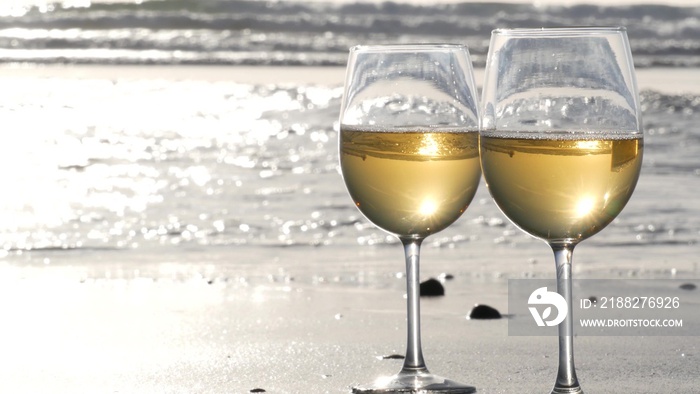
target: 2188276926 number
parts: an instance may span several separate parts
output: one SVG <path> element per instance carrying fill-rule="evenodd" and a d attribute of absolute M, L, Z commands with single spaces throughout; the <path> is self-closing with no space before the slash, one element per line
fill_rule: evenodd
<path fill-rule="evenodd" d="M 623 297 L 619 296 L 613 296 L 609 297 L 600 297 L 599 300 L 593 302 L 594 305 L 597 304 L 598 308 L 603 309 L 678 309 L 680 306 L 680 297 L 672 297 L 668 296 L 664 297 L 648 297 L 644 296 L 634 297 L 627 296 Z"/>

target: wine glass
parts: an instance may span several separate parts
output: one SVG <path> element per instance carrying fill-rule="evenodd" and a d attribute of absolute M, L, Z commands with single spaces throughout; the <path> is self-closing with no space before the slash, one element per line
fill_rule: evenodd
<path fill-rule="evenodd" d="M 523 231 L 548 243 L 554 252 L 558 293 L 566 300 L 569 314 L 559 325 L 559 365 L 557 377 L 552 393 L 582 393 L 574 368 L 571 269 L 573 248 L 581 241 L 599 232 L 619 214 L 632 195 L 642 164 L 643 136 L 640 107 L 633 64 L 626 30 L 622 27 L 590 27 L 586 28 L 498 29 L 492 32 L 486 67 L 481 109 L 480 152 L 484 177 L 491 195 L 502 212 Z"/>
<path fill-rule="evenodd" d="M 364 216 L 379 228 L 397 237 L 404 247 L 407 273 L 407 348 L 403 369 L 397 375 L 380 378 L 370 385 L 352 388 L 354 393 L 392 393 L 399 392 L 444 393 L 474 393 L 475 388 L 431 374 L 426 367 L 421 350 L 419 291 L 419 256 L 421 243 L 428 236 L 444 229 L 459 218 L 469 205 L 477 189 L 481 174 L 478 152 L 478 105 L 471 61 L 467 47 L 455 44 L 413 44 L 357 46 L 350 49 L 345 86 L 340 116 L 340 163 L 344 181 L 354 203 Z"/>

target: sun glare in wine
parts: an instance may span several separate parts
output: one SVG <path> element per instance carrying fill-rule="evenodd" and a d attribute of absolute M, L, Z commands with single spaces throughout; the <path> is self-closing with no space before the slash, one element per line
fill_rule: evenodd
<path fill-rule="evenodd" d="M 593 197 L 585 197 L 580 199 L 576 205 L 575 211 L 575 215 L 580 218 L 585 216 L 589 214 L 593 210 L 595 201 Z"/>
<path fill-rule="evenodd" d="M 417 150 L 420 155 L 430 156 L 434 156 L 438 154 L 440 148 L 440 144 L 435 140 L 434 136 L 430 133 L 422 133 L 422 139 L 420 148 Z"/>
<path fill-rule="evenodd" d="M 598 149 L 600 146 L 600 142 L 595 140 L 581 140 L 583 141 L 579 141 L 576 143 L 576 147 L 580 149 L 591 150 Z"/>
<path fill-rule="evenodd" d="M 423 216 L 430 216 L 435 213 L 438 207 L 438 205 L 431 199 L 425 199 L 421 204 L 419 208 L 419 213 Z"/>

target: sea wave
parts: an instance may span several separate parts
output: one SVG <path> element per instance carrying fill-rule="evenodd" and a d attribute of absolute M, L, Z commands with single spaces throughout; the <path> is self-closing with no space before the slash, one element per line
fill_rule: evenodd
<path fill-rule="evenodd" d="M 621 25 L 627 27 L 637 66 L 700 66 L 700 7 L 640 4 L 620 6 L 576 5 L 572 6 L 499 3 L 441 3 L 429 5 L 397 2 L 236 1 L 230 0 L 154 0 L 141 2 L 85 3 L 83 7 L 61 3 L 0 9 L 0 56 L 4 62 L 147 64 L 231 64 L 340 65 L 346 62 L 348 47 L 360 43 L 413 42 L 457 42 L 469 45 L 476 65 L 484 64 L 490 33 L 493 28 L 587 25 Z"/>

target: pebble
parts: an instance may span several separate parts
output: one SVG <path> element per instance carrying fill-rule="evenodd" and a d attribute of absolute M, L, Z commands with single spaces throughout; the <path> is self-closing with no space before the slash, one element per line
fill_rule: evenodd
<path fill-rule="evenodd" d="M 502 317 L 499 311 L 492 307 L 484 304 L 478 304 L 473 307 L 468 316 L 468 319 L 474 319 L 478 320 L 483 319 L 498 319 L 502 318 Z"/>
<path fill-rule="evenodd" d="M 421 283 L 420 284 L 420 296 L 444 296 L 445 292 L 443 285 L 437 279 L 431 278 Z"/>
<path fill-rule="evenodd" d="M 266 392 L 266 390 L 261 388 L 255 388 L 250 390 L 250 393 L 262 393 Z"/>
<path fill-rule="evenodd" d="M 454 279 L 454 275 L 447 273 L 441 273 L 439 276 L 439 278 L 443 281 L 451 280 Z"/>
<path fill-rule="evenodd" d="M 691 283 L 684 283 L 679 286 L 680 289 L 687 290 L 695 290 L 697 286 L 695 284 Z"/>

